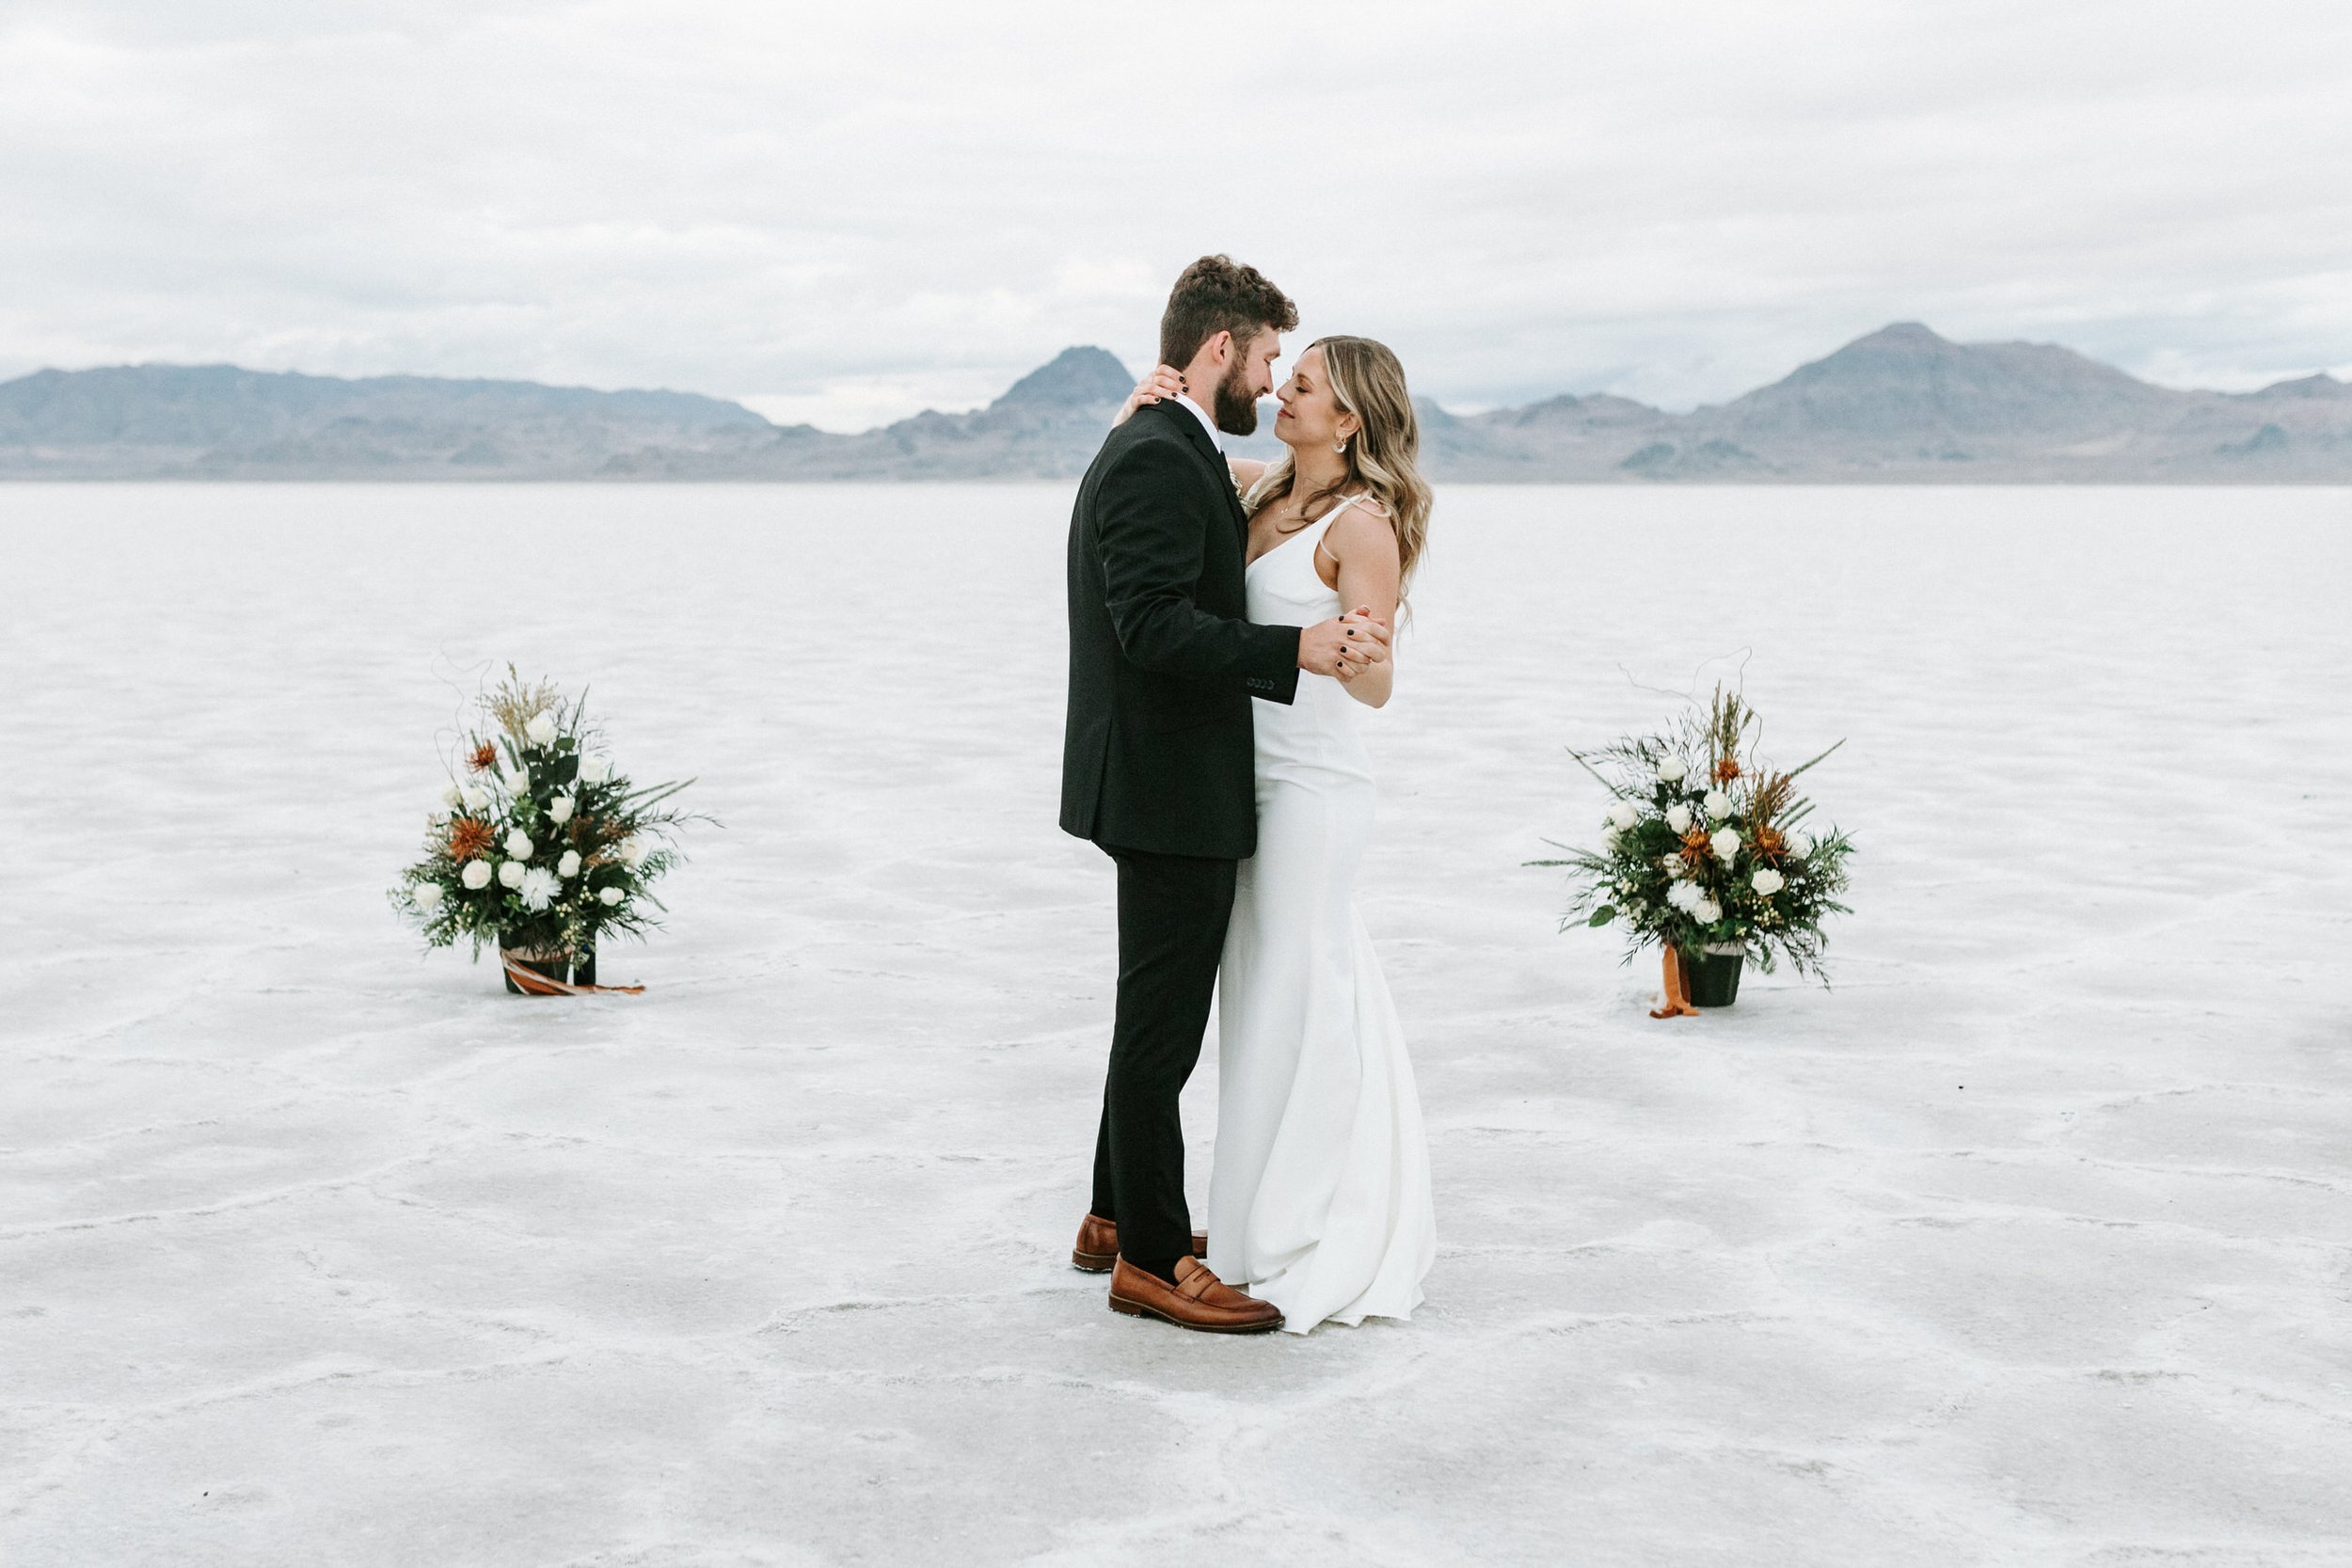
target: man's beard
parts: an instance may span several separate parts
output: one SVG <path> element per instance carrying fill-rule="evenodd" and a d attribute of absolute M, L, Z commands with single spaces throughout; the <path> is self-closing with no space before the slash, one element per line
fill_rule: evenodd
<path fill-rule="evenodd" d="M 1257 398 L 1248 384 L 1248 364 L 1247 359 L 1237 359 L 1215 389 L 1212 412 L 1215 423 L 1221 432 L 1237 436 L 1248 436 L 1254 434 L 1258 425 Z"/>

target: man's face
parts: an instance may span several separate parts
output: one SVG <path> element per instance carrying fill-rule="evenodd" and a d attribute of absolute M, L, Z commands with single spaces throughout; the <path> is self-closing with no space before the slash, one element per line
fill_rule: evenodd
<path fill-rule="evenodd" d="M 1273 367 L 1280 353 L 1280 334 L 1271 329 L 1261 331 L 1245 344 L 1239 344 L 1216 390 L 1212 414 L 1219 431 L 1241 437 L 1254 434 L 1258 424 L 1257 401 L 1270 394 L 1273 385 Z"/>

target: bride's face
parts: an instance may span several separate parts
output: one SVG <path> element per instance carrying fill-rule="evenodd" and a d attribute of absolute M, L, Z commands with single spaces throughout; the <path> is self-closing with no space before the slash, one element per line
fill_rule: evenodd
<path fill-rule="evenodd" d="M 1327 450 L 1353 437 L 1359 424 L 1355 415 L 1342 408 L 1329 384 L 1321 349 L 1311 347 L 1300 356 L 1289 378 L 1276 390 L 1280 406 L 1275 420 L 1275 435 L 1292 447 L 1311 450 L 1319 444 Z"/>

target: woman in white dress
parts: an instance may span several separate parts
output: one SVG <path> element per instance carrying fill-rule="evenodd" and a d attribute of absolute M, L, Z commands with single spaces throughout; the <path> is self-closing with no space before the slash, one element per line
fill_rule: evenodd
<path fill-rule="evenodd" d="M 1280 1307 L 1287 1331 L 1411 1314 L 1436 1251 L 1429 1167 L 1415 1084 L 1403 1033 L 1368 934 L 1353 907 L 1354 878 L 1375 820 L 1375 788 L 1357 722 L 1359 707 L 1387 704 L 1398 661 L 1391 657 L 1346 680 L 1303 673 L 1293 704 L 1254 703 L 1258 853 L 1242 863 L 1219 974 L 1219 1112 L 1209 1205 L 1209 1267 L 1222 1279 Z M 1248 618 L 1263 624 L 1315 625 L 1351 608 L 1393 626 L 1425 538 L 1431 494 L 1417 467 L 1418 425 L 1400 363 L 1383 344 L 1340 336 L 1311 343 L 1279 388 L 1275 432 L 1290 451 L 1276 463 L 1232 462 L 1248 515 Z M 1179 392 L 1175 372 L 1163 368 L 1137 388 L 1137 402 Z"/>

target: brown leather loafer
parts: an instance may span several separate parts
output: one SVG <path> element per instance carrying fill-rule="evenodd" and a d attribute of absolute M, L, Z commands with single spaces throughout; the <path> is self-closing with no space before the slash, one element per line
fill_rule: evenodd
<path fill-rule="evenodd" d="M 1073 1252 L 1073 1265 L 1083 1272 L 1106 1273 L 1112 1270 L 1118 1256 L 1118 1235 L 1116 1224 L 1089 1212 L 1082 1222 Z M 1192 1237 L 1192 1252 L 1197 1259 L 1207 1256 L 1207 1238 L 1205 1232 L 1195 1231 Z"/>
<path fill-rule="evenodd" d="M 1258 1301 L 1223 1284 L 1206 1265 L 1190 1257 L 1178 1259 L 1173 1286 L 1120 1259 L 1114 1269 L 1109 1289 L 1109 1305 L 1114 1311 L 1129 1315 L 1153 1317 L 1184 1328 L 1212 1333 L 1254 1334 L 1279 1329 L 1284 1321 L 1281 1312 L 1268 1303 Z"/>

